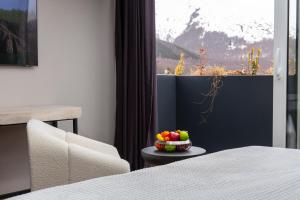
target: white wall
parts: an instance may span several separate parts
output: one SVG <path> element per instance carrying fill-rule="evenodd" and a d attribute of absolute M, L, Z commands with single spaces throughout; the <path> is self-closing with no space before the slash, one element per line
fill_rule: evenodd
<path fill-rule="evenodd" d="M 113 144 L 114 134 L 115 104 L 115 73 L 114 50 L 114 3 L 110 0 L 38 0 L 38 6 L 39 65 L 33 68 L 11 67 L 0 67 L 0 107 L 13 106 L 58 104 L 82 106 L 83 114 L 79 122 L 79 134 Z M 27 155 L 27 146 L 24 126 L 0 128 L 0 194 L 26 188 L 29 183 L 29 173 Z M 71 129 L 71 123 L 63 124 L 61 127 Z"/>

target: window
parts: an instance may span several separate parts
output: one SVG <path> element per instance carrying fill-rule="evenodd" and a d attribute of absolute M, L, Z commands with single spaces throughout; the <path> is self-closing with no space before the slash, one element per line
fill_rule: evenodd
<path fill-rule="evenodd" d="M 273 73 L 273 46 L 274 24 L 274 0 L 254 0 L 250 1 L 232 0 L 182 0 L 178 1 L 170 0 L 156 0 L 156 14 L 157 74 L 195 75 L 269 75 Z"/>

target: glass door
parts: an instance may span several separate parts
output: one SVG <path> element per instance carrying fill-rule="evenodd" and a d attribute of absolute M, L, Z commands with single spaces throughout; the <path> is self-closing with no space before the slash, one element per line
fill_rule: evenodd
<path fill-rule="evenodd" d="M 275 0 L 274 9 L 275 10 L 274 15 L 274 66 L 273 89 L 273 146 L 278 147 L 286 147 L 286 131 L 287 101 L 287 65 L 288 61 L 287 56 L 288 48 L 288 5 L 289 7 L 288 1 L 279 0 Z"/>
<path fill-rule="evenodd" d="M 275 0 L 275 17 L 274 40 L 274 58 L 273 103 L 273 146 L 278 147 L 299 148 L 300 142 L 300 118 L 298 108 L 300 108 L 299 100 L 299 92 L 300 86 L 298 80 L 299 72 L 298 74 L 299 64 L 298 60 L 299 56 L 298 47 L 299 43 L 298 39 L 299 15 L 298 13 L 299 9 L 299 5 L 298 0 L 291 0 L 285 1 L 279 0 Z"/>

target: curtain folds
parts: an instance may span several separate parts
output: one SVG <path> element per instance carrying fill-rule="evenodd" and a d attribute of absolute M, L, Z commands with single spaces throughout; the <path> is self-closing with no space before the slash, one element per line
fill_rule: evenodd
<path fill-rule="evenodd" d="M 141 158 L 140 150 L 145 147 L 151 140 L 155 130 L 155 122 L 156 114 L 155 110 L 156 92 L 156 76 L 155 33 L 155 0 L 116 0 L 116 30 L 115 34 L 116 50 L 116 68 L 117 78 L 116 101 L 117 99 L 116 116 L 115 145 L 118 149 L 121 157 L 129 161 L 132 170 L 143 168 L 143 162 Z"/>

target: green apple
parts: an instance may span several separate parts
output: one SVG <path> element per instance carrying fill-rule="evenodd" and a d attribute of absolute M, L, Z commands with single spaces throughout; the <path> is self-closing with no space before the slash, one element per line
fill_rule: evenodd
<path fill-rule="evenodd" d="M 185 141 L 189 139 L 189 135 L 187 131 L 180 131 L 180 141 Z"/>
<path fill-rule="evenodd" d="M 176 145 L 165 145 L 165 151 L 168 152 L 174 152 L 176 149 Z"/>

